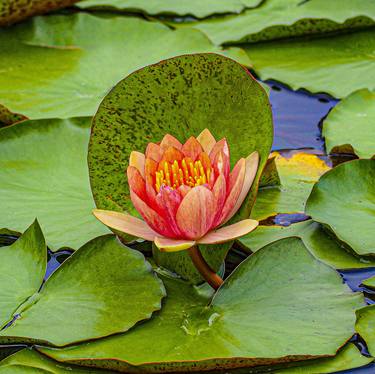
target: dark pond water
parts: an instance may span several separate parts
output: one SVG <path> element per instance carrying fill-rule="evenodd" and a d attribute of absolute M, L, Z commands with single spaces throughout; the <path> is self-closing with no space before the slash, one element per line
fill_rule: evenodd
<path fill-rule="evenodd" d="M 325 159 L 328 163 L 335 164 L 338 159 L 326 155 L 320 129 L 322 119 L 326 116 L 332 107 L 336 105 L 338 101 L 325 94 L 314 95 L 301 91 L 293 91 L 276 82 L 267 82 L 271 88 L 270 97 L 274 117 L 275 131 L 273 150 L 278 150 L 287 155 L 290 150 L 299 150 L 316 154 Z M 365 279 L 375 275 L 375 268 L 368 269 L 339 271 L 344 281 L 353 291 L 363 291 L 368 304 L 375 304 L 375 292 L 362 286 L 361 282 Z M 46 279 L 70 256 L 71 251 L 64 250 L 54 253 L 49 251 Z M 273 218 L 274 223 L 286 226 L 296 222 L 302 221 L 309 218 L 302 214 L 281 214 Z M 240 262 L 248 256 L 239 248 L 235 248 L 230 254 L 226 262 L 226 273 L 230 272 Z M 375 362 L 362 368 L 339 372 L 343 374 L 375 374 Z M 368 354 L 366 345 L 359 336 L 354 336 L 352 340 L 363 353 Z M 8 236 L 0 235 L 0 246 L 11 244 L 17 238 Z M 23 346 L 14 347 L 0 348 L 0 359 Z M 343 161 L 341 156 L 338 161 Z"/>

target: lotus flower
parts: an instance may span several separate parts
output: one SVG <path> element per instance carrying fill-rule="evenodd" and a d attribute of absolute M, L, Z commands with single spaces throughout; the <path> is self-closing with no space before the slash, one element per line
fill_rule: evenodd
<path fill-rule="evenodd" d="M 230 173 L 230 156 L 229 147 L 225 138 L 217 142 L 209 130 L 205 129 L 197 138 L 191 137 L 183 144 L 168 133 L 159 144 L 149 143 L 145 154 L 135 151 L 131 153 L 127 171 L 131 200 L 144 221 L 128 214 L 111 211 L 94 210 L 94 215 L 107 226 L 125 233 L 151 241 L 162 251 L 175 251 L 187 249 L 199 244 L 212 244 L 226 242 L 244 235 L 255 229 L 259 223 L 254 220 L 246 219 L 225 227 L 218 228 L 232 218 L 244 201 L 251 187 L 257 171 L 259 159 L 258 153 L 254 152 L 246 158 L 240 158 Z"/>

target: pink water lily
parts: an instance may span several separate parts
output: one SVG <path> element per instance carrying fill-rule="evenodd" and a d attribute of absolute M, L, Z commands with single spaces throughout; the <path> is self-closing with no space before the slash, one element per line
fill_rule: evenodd
<path fill-rule="evenodd" d="M 228 143 L 225 138 L 217 142 L 209 130 L 205 129 L 197 138 L 191 136 L 183 145 L 174 137 L 167 134 L 159 144 L 153 143 L 148 144 L 145 154 L 135 151 L 131 153 L 127 171 L 131 200 L 144 221 L 125 213 L 94 209 L 94 214 L 101 222 L 114 229 L 151 241 L 162 251 L 177 251 L 187 249 L 199 244 L 212 244 L 226 242 L 247 234 L 257 227 L 258 221 L 246 219 L 225 227 L 220 227 L 233 217 L 244 201 L 253 183 L 257 171 L 259 159 L 258 153 L 254 152 L 246 158 L 241 158 L 230 172 L 230 155 Z"/>

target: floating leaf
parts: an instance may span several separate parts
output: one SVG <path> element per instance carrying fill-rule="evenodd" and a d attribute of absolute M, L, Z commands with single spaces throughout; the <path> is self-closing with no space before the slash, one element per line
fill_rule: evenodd
<path fill-rule="evenodd" d="M 350 291 L 335 271 L 313 258 L 298 238 L 289 238 L 277 242 L 262 249 L 240 264 L 215 295 L 208 307 L 208 298 L 199 295 L 194 288 L 181 281 L 163 278 L 168 296 L 161 312 L 151 320 L 137 326 L 127 333 L 61 350 L 41 349 L 44 354 L 63 362 L 70 362 L 130 372 L 145 372 L 196 371 L 272 364 L 315 357 L 336 355 L 336 351 L 353 333 L 355 318 L 354 310 L 363 304 L 363 297 Z"/>
<path fill-rule="evenodd" d="M 324 121 L 323 126 L 323 135 L 325 139 L 327 152 L 332 153 L 353 153 L 362 158 L 370 158 L 375 155 L 375 148 L 374 144 L 375 134 L 375 93 L 366 89 L 362 89 L 353 93 L 343 100 L 332 110 Z"/>
<path fill-rule="evenodd" d="M 13 230 L 23 232 L 31 221 L 37 217 L 45 233 L 48 246 L 54 251 L 64 246 L 76 249 L 92 238 L 109 232 L 106 227 L 98 222 L 93 216 L 91 212 L 95 206 L 90 189 L 87 166 L 87 147 L 91 122 L 89 118 L 80 119 L 27 121 L 0 129 L 0 203 L 2 210 L 0 217 L 0 227 L 6 227 Z"/>
<path fill-rule="evenodd" d="M 357 311 L 357 317 L 356 330 L 365 341 L 367 345 L 370 354 L 375 358 L 375 333 L 374 335 L 375 327 L 375 305 L 371 305 L 363 308 Z"/>
<path fill-rule="evenodd" d="M 360 255 L 366 255 L 375 254 L 374 233 L 373 235 L 375 214 L 375 160 L 354 160 L 354 161 L 343 163 L 331 170 L 320 178 L 319 182 L 315 185 L 306 203 L 306 214 L 310 215 L 314 220 L 326 225 L 335 233 L 338 238 L 351 247 L 354 251 Z"/>
<path fill-rule="evenodd" d="M 271 156 L 274 156 L 277 169 L 280 177 L 281 185 L 269 186 L 260 189 L 252 212 L 251 217 L 258 220 L 262 220 L 279 213 L 290 213 L 303 212 L 306 200 L 310 193 L 314 183 L 318 180 L 321 175 L 330 169 L 323 160 L 319 159 L 316 155 L 304 153 L 296 153 L 289 157 L 285 157 L 274 151 Z"/>
<path fill-rule="evenodd" d="M 368 30 L 326 38 L 323 37 L 309 40 L 281 41 L 249 45 L 246 49 L 254 69 L 262 80 L 273 79 L 285 83 L 295 90 L 303 88 L 313 92 L 325 92 L 337 98 L 342 98 L 359 89 L 366 88 L 371 90 L 375 89 L 375 60 L 372 54 L 375 47 L 375 29 Z M 337 12 L 340 6 L 336 8 Z"/>
<path fill-rule="evenodd" d="M 363 281 L 362 284 L 367 287 L 372 288 L 374 288 L 375 290 L 375 276 L 370 278 L 369 278 Z"/>
<path fill-rule="evenodd" d="M 320 224 L 311 220 L 293 224 L 287 227 L 279 226 L 260 226 L 253 232 L 240 239 L 240 243 L 250 251 L 255 252 L 266 245 L 280 239 L 295 236 L 300 237 L 307 248 L 317 259 L 337 269 L 352 269 L 370 267 L 375 267 L 375 260 L 367 259 L 356 256 L 339 243 L 335 238 L 324 230 Z"/>
<path fill-rule="evenodd" d="M 312 0 L 301 2 L 301 0 L 267 0 L 258 8 L 248 10 L 239 15 L 235 15 L 205 20 L 192 25 L 203 32 L 217 45 L 232 43 L 256 42 L 295 36 L 321 34 L 334 31 L 370 26 L 375 24 L 375 3 L 371 0 L 320 0 Z M 271 54 L 271 60 L 275 60 L 275 56 Z"/>
<path fill-rule="evenodd" d="M 258 151 L 260 158 L 260 167 L 248 199 L 243 205 L 241 216 L 248 218 L 261 172 L 267 160 L 272 142 L 272 117 L 267 94 L 241 65 L 223 56 L 214 54 L 195 54 L 176 57 L 142 69 L 124 79 L 105 97 L 94 119 L 88 158 L 92 191 L 98 208 L 136 213 L 129 196 L 129 189 L 125 174 L 128 163 L 130 152 L 134 150 L 144 152 L 149 142 L 160 142 L 167 132 L 184 141 L 191 136 L 198 136 L 201 131 L 208 127 L 217 140 L 226 137 L 230 146 L 232 166 L 240 157 L 246 157 L 254 151 Z M 186 279 L 196 279 L 197 274 L 187 253 L 173 256 L 174 262 L 169 254 L 157 256 L 158 264 L 180 272 Z M 219 267 L 228 249 L 227 245 L 221 253 L 220 259 L 216 257 L 215 264 Z M 182 267 L 177 264 L 181 261 L 187 265 Z M 211 257 L 209 248 L 206 258 Z"/>
<path fill-rule="evenodd" d="M 13 308 L 8 307 L 7 318 L 1 321 L 2 326 L 8 323 L 6 328 L 0 331 L 0 343 L 37 342 L 61 346 L 126 331 L 139 321 L 150 317 L 153 312 L 161 308 L 161 299 L 165 294 L 163 283 L 154 274 L 151 267 L 145 260 L 141 253 L 121 245 L 113 234 L 94 239 L 83 246 L 64 262 L 48 279 L 39 291 L 41 284 L 40 274 L 44 264 L 36 263 L 33 270 L 32 263 L 22 267 L 11 268 L 18 278 L 36 278 L 24 292 L 12 300 Z M 19 257 L 24 257 L 26 252 L 28 259 L 35 251 L 34 244 L 44 246 L 42 234 L 37 232 L 38 237 L 25 243 L 22 251 L 17 250 L 17 242 L 7 250 L 12 252 L 10 258 L 0 262 L 0 274 L 4 274 L 10 263 L 16 265 L 27 261 Z M 9 281 L 0 283 L 0 293 L 7 295 L 18 286 Z M 27 232 L 20 240 L 26 240 L 31 233 Z M 35 223 L 31 230 L 39 230 Z M 34 287 L 39 279 L 38 288 Z"/>
<path fill-rule="evenodd" d="M 197 30 L 189 29 L 174 31 L 160 23 L 148 22 L 139 18 L 120 16 L 94 16 L 83 12 L 74 14 L 36 17 L 25 23 L 0 31 L 0 104 L 12 112 L 21 114 L 31 119 L 50 118 L 67 118 L 81 116 L 92 116 L 101 100 L 112 86 L 129 73 L 141 67 L 178 54 L 198 52 L 221 52 L 220 48 L 214 48 L 205 35 Z M 246 63 L 248 58 L 244 52 L 238 48 L 223 52 Z"/>
<path fill-rule="evenodd" d="M 153 15 L 165 14 L 166 15 L 180 15 L 178 16 L 191 15 L 199 18 L 203 18 L 214 14 L 231 13 L 239 13 L 246 8 L 250 8 L 258 6 L 263 0 L 191 0 L 187 1 L 163 0 L 150 1 L 148 0 L 83 0 L 78 3 L 77 6 L 82 9 L 107 9 L 131 12 L 138 12 Z"/>

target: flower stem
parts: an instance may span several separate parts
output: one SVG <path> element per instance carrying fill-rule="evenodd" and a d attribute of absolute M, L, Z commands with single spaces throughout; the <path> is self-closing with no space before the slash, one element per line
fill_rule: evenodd
<path fill-rule="evenodd" d="M 216 273 L 207 263 L 203 257 L 198 247 L 199 246 L 194 246 L 190 248 L 189 247 L 188 252 L 192 261 L 196 268 L 202 276 L 210 285 L 210 286 L 216 290 L 220 287 L 224 280 L 218 275 Z"/>

